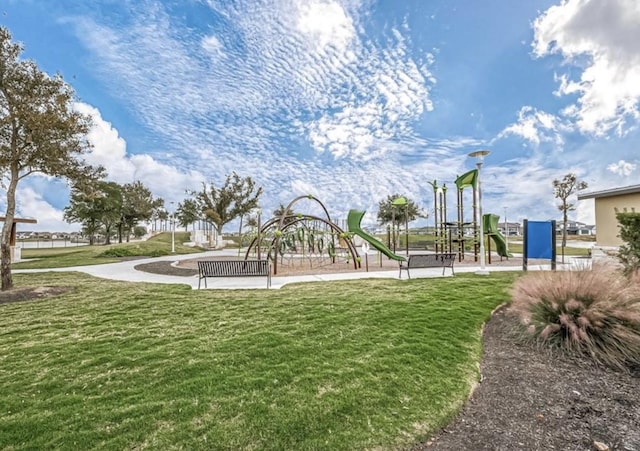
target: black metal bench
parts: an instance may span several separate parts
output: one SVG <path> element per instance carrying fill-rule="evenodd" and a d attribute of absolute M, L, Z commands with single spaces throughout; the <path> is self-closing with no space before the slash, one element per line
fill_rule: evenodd
<path fill-rule="evenodd" d="M 206 279 L 209 277 L 242 277 L 267 276 L 267 288 L 271 287 L 271 273 L 270 262 L 267 260 L 203 260 L 198 262 L 199 279 L 198 288 L 199 290 L 201 282 L 204 279 L 205 288 L 207 288 L 207 283 Z"/>
<path fill-rule="evenodd" d="M 402 278 L 402 271 L 406 269 L 409 280 L 410 278 L 410 274 L 409 270 L 412 268 L 437 268 L 442 267 L 444 276 L 446 268 L 451 268 L 452 275 L 455 275 L 453 266 L 455 261 L 456 255 L 455 253 L 440 253 L 436 254 L 420 254 L 410 255 L 406 261 L 400 261 L 400 272 L 399 277 Z"/>

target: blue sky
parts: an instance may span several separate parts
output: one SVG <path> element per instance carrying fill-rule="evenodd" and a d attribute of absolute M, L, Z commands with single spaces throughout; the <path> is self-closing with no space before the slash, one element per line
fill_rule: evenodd
<path fill-rule="evenodd" d="M 4 0 L 0 20 L 25 47 L 24 57 L 34 59 L 43 71 L 62 74 L 78 95 L 77 108 L 95 118 L 90 137 L 94 147 L 87 160 L 106 166 L 110 179 L 122 183 L 140 180 L 168 203 L 184 200 L 186 190 L 198 190 L 206 180 L 219 186 L 231 171 L 251 177 L 266 190 L 261 202 L 265 215 L 299 195 L 313 194 L 324 202 L 334 218 L 343 218 L 351 207 L 368 210 L 365 220 L 374 222 L 378 201 L 393 193 L 406 194 L 429 212 L 433 209 L 431 181 L 453 185 L 454 178 L 475 166 L 468 153 L 482 148 L 491 150 L 482 169 L 484 211 L 503 215 L 506 206 L 508 220 L 560 218 L 550 182 L 573 171 L 594 190 L 639 183 L 640 3 L 635 0 L 483 0 L 378 0 L 169 0 Z M 66 184 L 46 177 L 28 177 L 18 188 L 18 214 L 39 219 L 38 230 L 78 230 L 62 221 L 62 209 L 69 203 Z M 573 218 L 593 222 L 593 201 L 581 201 Z M 456 203 L 452 191 L 448 205 Z"/>

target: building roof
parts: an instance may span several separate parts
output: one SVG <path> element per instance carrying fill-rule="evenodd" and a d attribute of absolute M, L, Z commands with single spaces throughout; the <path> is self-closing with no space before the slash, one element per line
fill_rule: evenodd
<path fill-rule="evenodd" d="M 585 199 L 610 197 L 629 194 L 633 194 L 640 193 L 640 185 L 633 185 L 630 186 L 615 188 L 599 191 L 587 193 L 578 194 L 578 200 L 582 200 Z"/>

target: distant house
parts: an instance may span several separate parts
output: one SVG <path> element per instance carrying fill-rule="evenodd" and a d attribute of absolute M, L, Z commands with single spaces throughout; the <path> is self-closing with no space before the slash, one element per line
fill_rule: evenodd
<path fill-rule="evenodd" d="M 588 225 L 585 223 L 577 221 L 567 221 L 567 235 L 580 236 L 594 236 L 596 231 L 596 225 Z M 556 223 L 556 232 L 561 235 L 564 224 L 558 221 Z"/>
<path fill-rule="evenodd" d="M 634 185 L 623 187 L 588 193 L 584 193 L 578 194 L 578 200 L 594 199 L 595 205 L 595 226 L 597 229 L 596 241 L 599 246 L 618 246 L 623 244 L 618 235 L 619 230 L 616 215 L 616 209 L 620 211 L 636 209 L 634 210 L 640 213 L 640 185 Z"/>
<path fill-rule="evenodd" d="M 506 225 L 503 221 L 502 223 L 498 223 L 498 226 L 500 233 L 506 236 L 521 236 L 521 224 L 516 222 L 507 222 Z"/>

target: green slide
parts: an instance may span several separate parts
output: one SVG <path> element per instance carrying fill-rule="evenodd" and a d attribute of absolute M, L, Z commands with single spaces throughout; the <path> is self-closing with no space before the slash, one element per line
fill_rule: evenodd
<path fill-rule="evenodd" d="M 506 241 L 504 237 L 500 232 L 498 228 L 498 224 L 499 216 L 494 214 L 483 214 L 483 223 L 484 233 L 493 239 L 496 245 L 496 251 L 500 257 L 512 257 L 514 256 L 508 251 Z"/>
<path fill-rule="evenodd" d="M 367 242 L 381 253 L 390 258 L 397 261 L 406 261 L 405 257 L 395 254 L 377 238 L 367 233 L 361 229 L 361 221 L 366 211 L 361 211 L 353 209 L 349 211 L 347 221 L 349 232 L 353 233 L 357 235 Z"/>

